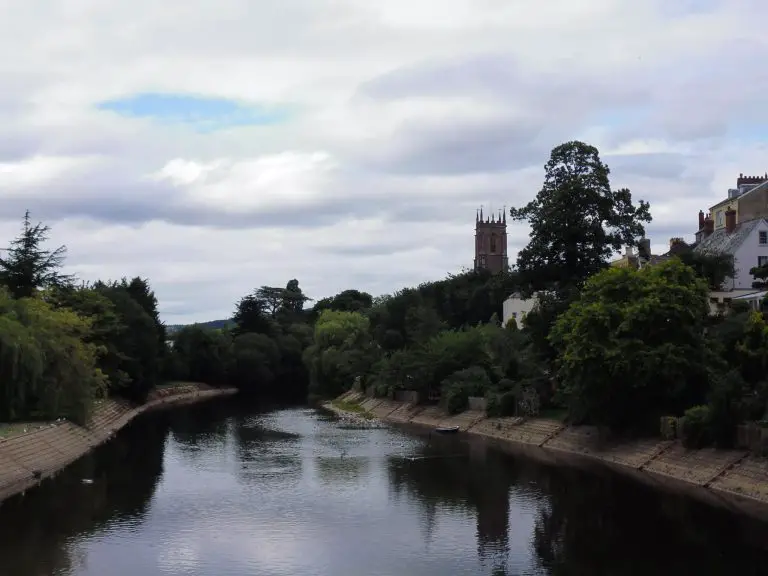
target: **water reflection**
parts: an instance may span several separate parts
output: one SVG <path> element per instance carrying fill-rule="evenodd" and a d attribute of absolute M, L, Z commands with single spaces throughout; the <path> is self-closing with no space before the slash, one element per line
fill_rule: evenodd
<path fill-rule="evenodd" d="M 284 575 L 387 576 L 391 574 L 509 576 L 759 574 L 768 563 L 768 554 L 755 543 L 768 543 L 766 525 L 747 522 L 676 496 L 664 496 L 620 477 L 547 466 L 460 438 L 415 436 L 395 430 L 344 430 L 332 420 L 307 409 L 254 411 L 232 402 L 219 402 L 143 417 L 108 445 L 40 489 L 0 506 L 0 575 L 5 576 L 135 576 L 280 576 Z M 92 485 L 81 484 L 83 476 L 95 479 Z"/>
<path fill-rule="evenodd" d="M 102 447 L 79 461 L 52 480 L 46 481 L 26 494 L 6 501 L 0 507 L 0 565 L 4 576 L 28 576 L 76 573 L 76 568 L 84 563 L 83 552 L 72 542 L 86 535 L 93 535 L 119 526 L 138 522 L 147 511 L 150 501 L 163 472 L 163 452 L 169 428 L 167 421 L 156 418 L 136 422 L 127 428 L 106 447 Z M 84 484 L 82 479 L 93 479 L 93 484 Z"/>

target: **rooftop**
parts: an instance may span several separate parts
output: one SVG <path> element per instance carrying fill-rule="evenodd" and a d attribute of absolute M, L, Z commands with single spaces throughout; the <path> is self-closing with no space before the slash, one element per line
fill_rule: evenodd
<path fill-rule="evenodd" d="M 695 251 L 702 254 L 709 255 L 729 254 L 734 255 L 742 244 L 750 235 L 763 219 L 756 219 L 738 224 L 731 234 L 728 234 L 724 228 L 715 231 L 704 239 L 696 246 Z"/>

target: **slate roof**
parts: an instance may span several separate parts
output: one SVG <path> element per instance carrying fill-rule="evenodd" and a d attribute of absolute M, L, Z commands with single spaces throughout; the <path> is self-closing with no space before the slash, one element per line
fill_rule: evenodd
<path fill-rule="evenodd" d="M 727 234 L 725 228 L 714 231 L 711 235 L 701 240 L 694 250 L 698 253 L 709 255 L 728 254 L 735 255 L 739 248 L 755 229 L 763 219 L 756 219 L 738 224 L 731 234 Z"/>

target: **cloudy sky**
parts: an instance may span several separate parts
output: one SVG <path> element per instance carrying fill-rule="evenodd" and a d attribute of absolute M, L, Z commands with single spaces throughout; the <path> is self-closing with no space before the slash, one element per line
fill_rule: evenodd
<path fill-rule="evenodd" d="M 740 174 L 768 171 L 768 135 L 767 4 L 761 0 L 547 0 L 389 0 L 380 3 L 355 0 L 0 0 L 0 235 L 11 239 L 26 208 L 52 227 L 53 242 L 69 246 L 68 267 L 84 279 L 143 275 L 151 280 L 167 323 L 228 317 L 236 300 L 259 285 L 282 285 L 296 277 L 310 297 L 320 298 L 353 286 L 379 295 L 472 265 L 475 208 L 521 205 L 536 195 L 550 149 L 564 141 L 581 138 L 597 146 L 611 169 L 613 187 L 630 187 L 637 198 L 650 200 L 654 221 L 648 233 L 659 252 L 672 236 L 692 236 L 700 209 L 717 202 Z M 510 258 L 528 239 L 525 225 L 510 225 Z"/>

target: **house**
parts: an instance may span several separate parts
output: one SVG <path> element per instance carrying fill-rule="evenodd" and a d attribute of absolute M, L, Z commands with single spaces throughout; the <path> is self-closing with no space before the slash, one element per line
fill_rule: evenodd
<path fill-rule="evenodd" d="M 732 297 L 755 291 L 752 286 L 755 280 L 750 273 L 751 268 L 768 263 L 768 221 L 762 218 L 736 223 L 736 214 L 734 210 L 725 211 L 726 225 L 703 237 L 693 250 L 697 253 L 708 255 L 716 255 L 727 254 L 733 257 L 734 261 L 735 273 L 734 277 L 727 279 L 722 288 L 723 292 L 741 292 Z"/>
<path fill-rule="evenodd" d="M 697 242 L 709 233 L 726 228 L 726 214 L 729 210 L 734 212 L 737 224 L 761 218 L 768 218 L 768 172 L 763 176 L 749 176 L 739 175 L 736 188 L 729 189 L 725 199 L 710 207 L 709 211 L 706 215 L 703 211 L 699 211 L 699 228 L 697 234 Z"/>
<path fill-rule="evenodd" d="M 531 298 L 527 299 L 523 299 L 519 293 L 513 293 L 503 302 L 502 321 L 502 325 L 505 327 L 510 320 L 514 320 L 518 327 L 522 329 L 522 324 L 527 314 L 531 312 L 538 302 L 538 295 L 536 294 Z"/>

